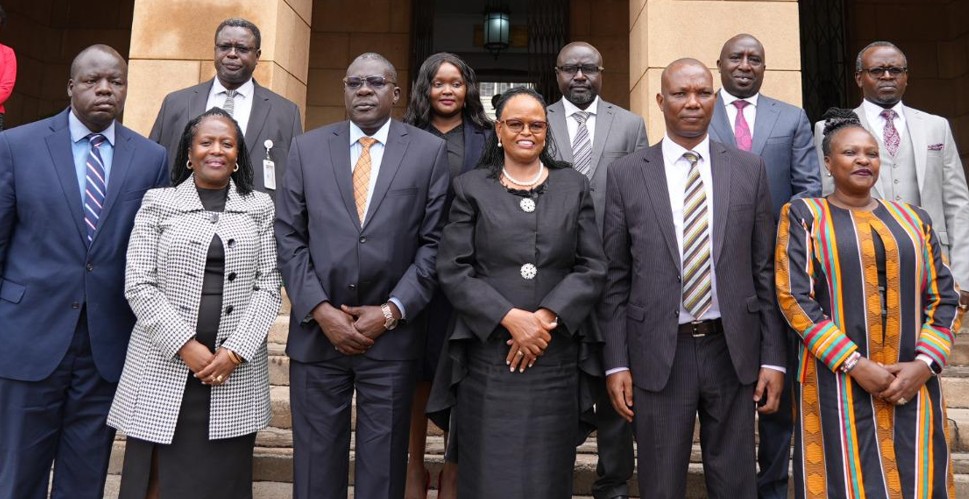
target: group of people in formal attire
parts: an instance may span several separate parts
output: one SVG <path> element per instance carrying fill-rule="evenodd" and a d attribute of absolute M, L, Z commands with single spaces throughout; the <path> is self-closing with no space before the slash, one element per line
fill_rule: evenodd
<path fill-rule="evenodd" d="M 597 430 L 596 499 L 629 497 L 629 480 L 637 468 L 642 498 L 683 498 L 697 418 L 708 497 L 721 498 L 787 497 L 792 434 L 794 493 L 797 498 L 943 498 L 955 495 L 940 374 L 969 301 L 969 236 L 969 190 L 947 121 L 902 105 L 908 69 L 904 54 L 889 42 L 875 42 L 859 52 L 855 78 L 866 99 L 856 111 L 832 109 L 813 132 L 804 110 L 760 94 L 766 67 L 765 48 L 750 34 L 727 39 L 717 61 L 722 87 L 716 91 L 710 69 L 695 59 L 678 59 L 664 69 L 656 103 L 665 120 L 665 136 L 649 147 L 643 118 L 602 99 L 603 57 L 590 43 L 571 42 L 559 52 L 554 71 L 563 99 L 550 104 L 530 87 L 513 88 L 498 99 L 494 123 L 483 110 L 474 70 L 455 54 L 435 53 L 420 66 L 402 122 L 390 116 L 401 95 L 395 66 L 375 51 L 355 57 L 342 80 L 347 120 L 302 133 L 298 107 L 251 78 L 260 55 L 261 32 L 246 19 L 227 19 L 215 30 L 214 79 L 167 95 L 148 139 L 117 123 L 126 97 L 127 63 L 108 45 L 91 45 L 74 59 L 68 84 L 69 108 L 55 116 L 0 133 L 0 322 L 7 347 L 0 351 L 0 497 L 101 498 L 116 429 L 127 437 L 120 489 L 122 498 L 250 498 L 255 436 L 271 419 L 266 338 L 286 290 L 292 305 L 286 350 L 290 360 L 294 498 L 346 498 L 350 473 L 351 421 L 355 405 L 354 497 L 425 499 L 432 480 L 424 461 L 428 418 L 447 432 L 444 466 L 438 478 L 438 498 L 571 498 L 576 447 Z"/>

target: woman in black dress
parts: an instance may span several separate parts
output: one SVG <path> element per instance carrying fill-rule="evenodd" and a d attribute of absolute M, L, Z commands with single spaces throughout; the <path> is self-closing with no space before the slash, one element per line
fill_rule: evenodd
<path fill-rule="evenodd" d="M 407 123 L 430 132 L 446 141 L 451 179 L 473 169 L 480 159 L 486 139 L 490 135 L 493 124 L 487 116 L 481 102 L 474 70 L 455 54 L 443 52 L 432 55 L 422 64 L 412 92 L 409 106 L 403 120 Z M 423 362 L 413 398 L 407 478 L 405 499 L 426 499 L 430 478 L 424 462 L 427 426 L 425 410 L 447 330 L 452 314 L 452 306 L 439 290 L 425 310 L 428 324 Z M 445 456 L 445 463 L 438 481 L 438 499 L 454 499 L 456 495 L 457 463 Z M 446 421 L 440 423 L 445 431 L 449 429 Z M 453 192 L 449 192 L 449 201 L 453 196 Z"/>
<path fill-rule="evenodd" d="M 593 377 L 603 375 L 594 351 L 602 341 L 589 315 L 602 290 L 606 269 L 587 179 L 564 163 L 553 160 L 544 100 L 533 90 L 518 87 L 504 94 L 497 108 L 499 120 L 482 158 L 480 167 L 454 180 L 455 196 L 438 255 L 439 281 L 457 314 L 448 341 L 448 366 L 439 370 L 428 411 L 453 410 L 454 432 L 462 450 L 457 495 L 462 499 L 490 498 L 517 499 L 570 499 L 576 444 L 587 436 L 582 416 L 591 417 Z"/>
<path fill-rule="evenodd" d="M 252 497 L 251 477 L 255 433 L 269 422 L 270 410 L 266 336 L 281 303 L 280 284 L 272 226 L 275 211 L 268 195 L 253 191 L 253 172 L 239 126 L 224 110 L 215 107 L 186 125 L 172 175 L 174 187 L 147 191 L 136 219 L 127 256 L 125 294 L 137 318 L 108 424 L 128 435 L 121 484 L 120 498 L 236 499 Z"/>

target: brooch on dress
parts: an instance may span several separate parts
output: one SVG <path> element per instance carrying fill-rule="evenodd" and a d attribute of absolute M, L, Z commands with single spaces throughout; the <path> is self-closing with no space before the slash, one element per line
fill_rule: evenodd
<path fill-rule="evenodd" d="M 530 198 L 523 198 L 520 202 L 520 207 L 524 212 L 529 213 L 534 212 L 535 208 L 536 208 L 536 204 L 534 200 Z"/>

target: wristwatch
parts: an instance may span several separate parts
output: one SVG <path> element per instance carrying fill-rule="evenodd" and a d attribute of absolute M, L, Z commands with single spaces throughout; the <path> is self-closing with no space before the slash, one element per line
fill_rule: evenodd
<path fill-rule="evenodd" d="M 384 326 L 386 330 L 392 330 L 396 328 L 398 324 L 398 320 L 394 316 L 389 304 L 385 303 L 380 306 L 380 308 L 385 318 Z"/>

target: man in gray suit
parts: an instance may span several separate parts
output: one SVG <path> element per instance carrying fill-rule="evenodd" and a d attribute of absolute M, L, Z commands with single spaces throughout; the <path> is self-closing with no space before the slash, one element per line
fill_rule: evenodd
<path fill-rule="evenodd" d="M 721 78 L 722 88 L 718 95 L 709 131 L 711 139 L 761 156 L 765 162 L 775 222 L 783 205 L 793 199 L 820 196 L 821 188 L 817 158 L 813 150 L 811 126 L 803 110 L 760 93 L 766 67 L 765 49 L 758 39 L 748 34 L 738 34 L 723 44 L 717 64 Z M 787 373 L 779 409 L 776 413 L 761 416 L 758 421 L 759 439 L 758 464 L 758 494 L 763 499 L 786 499 L 793 425 L 790 393 L 791 373 Z M 785 335 L 788 365 L 793 365 L 796 344 L 793 333 Z"/>
<path fill-rule="evenodd" d="M 604 212 L 607 171 L 610 163 L 648 145 L 644 122 L 641 117 L 599 98 L 602 82 L 602 57 L 596 48 L 586 42 L 573 42 L 562 48 L 556 62 L 556 77 L 563 98 L 548 107 L 548 118 L 553 137 L 557 142 L 556 157 L 573 163 L 574 168 L 588 176 L 591 182 L 597 225 L 601 232 Z M 632 441 L 632 427 L 613 410 L 607 392 L 603 389 L 596 406 L 597 441 L 598 449 L 597 479 L 592 491 L 596 499 L 626 498 L 629 494 L 627 483 L 634 470 L 634 459 Z"/>
<path fill-rule="evenodd" d="M 876 41 L 863 48 L 857 56 L 855 79 L 864 96 L 862 104 L 854 110 L 864 127 L 875 136 L 880 148 L 881 166 L 878 180 L 872 191 L 873 196 L 920 206 L 928 213 L 949 262 L 953 276 L 961 289 L 961 308 L 969 307 L 969 192 L 963 167 L 947 119 L 903 105 L 902 98 L 907 86 L 908 72 L 907 58 L 899 48 L 887 41 Z M 823 122 L 815 124 L 815 140 L 817 155 L 823 164 L 821 145 Z M 829 172 L 823 172 L 823 191 L 826 196 L 835 189 Z"/>
<path fill-rule="evenodd" d="M 649 487 L 649 498 L 676 499 L 684 497 L 695 419 L 699 413 L 701 446 L 709 498 L 752 498 L 756 496 L 756 472 L 754 462 L 754 404 L 763 413 L 776 412 L 784 375 L 770 366 L 785 367 L 784 326 L 775 305 L 773 264 L 774 224 L 764 159 L 710 140 L 707 133 L 716 99 L 711 72 L 696 59 L 679 59 L 663 70 L 657 102 L 665 118 L 667 133 L 660 143 L 612 163 L 608 177 L 604 226 L 604 248 L 609 261 L 606 290 L 597 312 L 606 343 L 604 359 L 610 396 L 616 412 L 636 425 L 639 483 Z"/>
<path fill-rule="evenodd" d="M 223 21 L 216 30 L 214 57 L 216 78 L 166 95 L 148 138 L 166 147 L 170 158 L 176 158 L 179 141 L 188 122 L 212 107 L 220 107 L 231 113 L 241 127 L 254 169 L 256 190 L 267 193 L 274 198 L 284 175 L 289 147 L 293 137 L 303 132 L 298 106 L 294 103 L 258 84 L 252 76 L 261 53 L 261 35 L 258 27 L 244 19 L 232 18 Z"/>
<path fill-rule="evenodd" d="M 396 69 L 381 55 L 367 52 L 353 60 L 344 79 L 345 106 L 350 119 L 311 131 L 294 139 L 285 180 L 280 191 L 275 229 L 280 267 L 292 304 L 287 353 L 291 359 L 291 394 L 294 447 L 294 498 L 343 499 L 347 493 L 352 398 L 357 393 L 355 496 L 363 498 L 403 497 L 412 395 L 424 342 L 425 325 L 422 313 L 436 287 L 436 258 L 449 179 L 446 143 L 431 134 L 389 118 L 399 95 Z"/>

